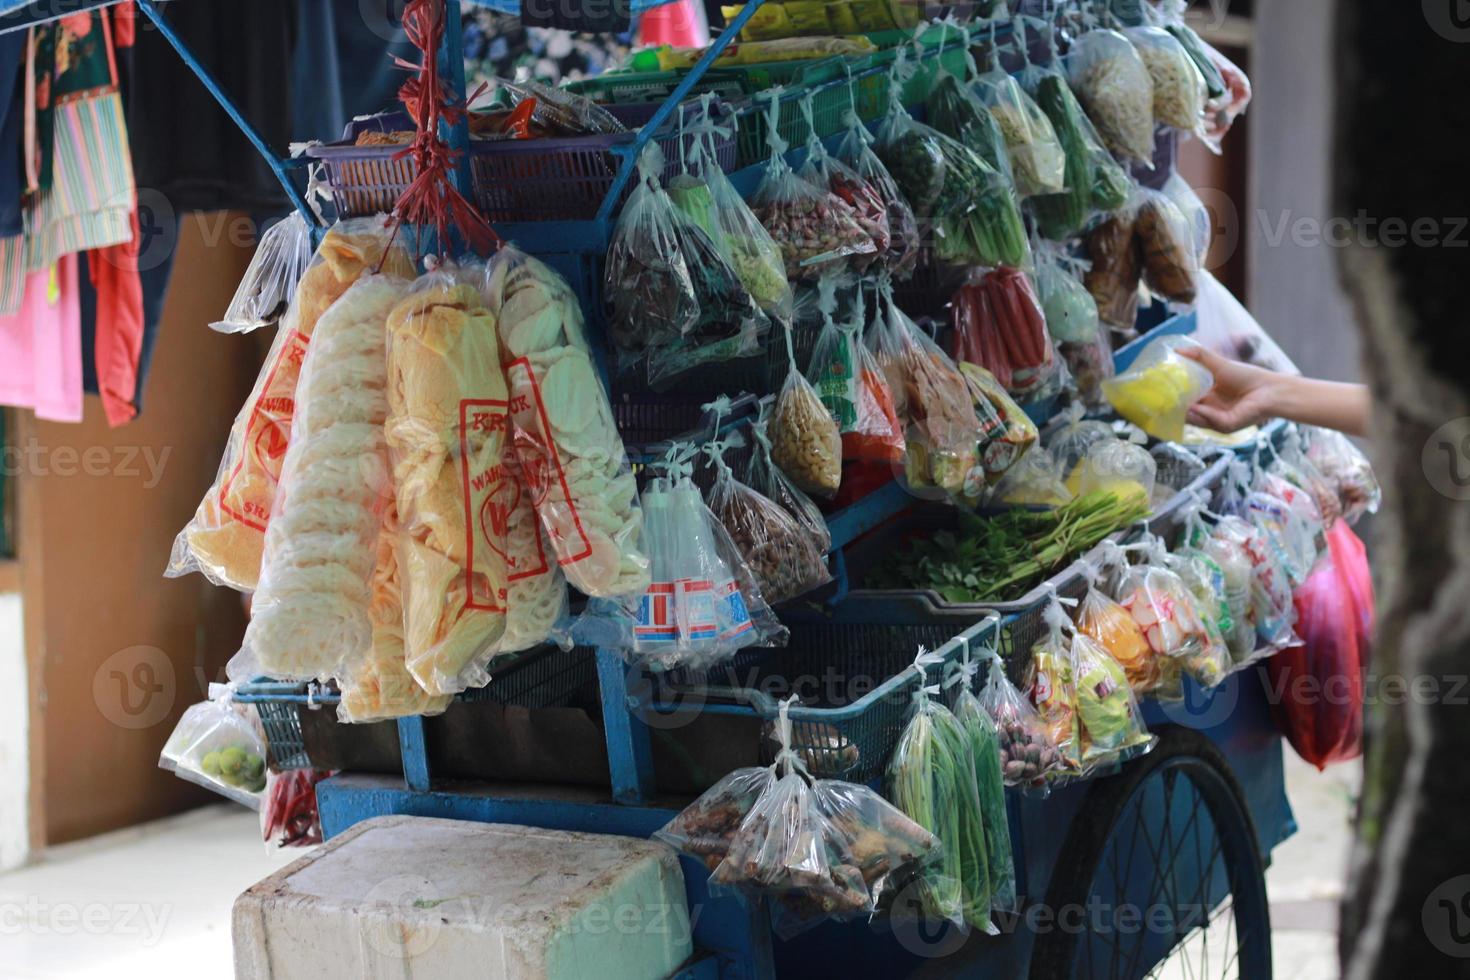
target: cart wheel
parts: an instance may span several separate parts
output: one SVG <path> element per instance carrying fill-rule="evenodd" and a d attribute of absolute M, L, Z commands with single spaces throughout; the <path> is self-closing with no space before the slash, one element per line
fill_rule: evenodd
<path fill-rule="evenodd" d="M 1271 979 L 1272 967 L 1270 926 L 1263 865 L 1254 826 L 1233 773 L 1216 747 L 1197 731 L 1164 728 L 1153 751 L 1093 785 L 1075 819 L 1055 866 L 1046 902 L 1053 920 L 1038 930 L 1030 974 L 1032 980 L 1163 977 Z"/>

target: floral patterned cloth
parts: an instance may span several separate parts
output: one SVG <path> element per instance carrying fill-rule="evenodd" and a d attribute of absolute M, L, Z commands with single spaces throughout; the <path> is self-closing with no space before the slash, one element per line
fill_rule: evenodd
<path fill-rule="evenodd" d="M 519 17 L 484 9 L 466 10 L 463 21 L 463 47 L 466 64 L 467 87 L 472 92 L 481 82 L 498 77 L 519 80 L 527 78 L 550 84 L 593 76 L 621 63 L 631 48 L 631 34 L 584 34 L 523 25 Z"/>

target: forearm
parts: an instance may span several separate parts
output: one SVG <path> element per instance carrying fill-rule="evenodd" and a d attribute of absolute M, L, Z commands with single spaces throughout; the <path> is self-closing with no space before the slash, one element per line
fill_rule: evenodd
<path fill-rule="evenodd" d="M 1370 411 L 1370 397 L 1366 385 L 1334 382 L 1279 374 L 1273 381 L 1271 402 L 1271 413 L 1295 422 L 1339 430 L 1350 435 L 1363 436 L 1367 434 Z"/>

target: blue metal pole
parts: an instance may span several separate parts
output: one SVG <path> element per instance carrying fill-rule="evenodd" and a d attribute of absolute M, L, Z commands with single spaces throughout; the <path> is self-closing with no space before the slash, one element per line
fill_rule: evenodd
<path fill-rule="evenodd" d="M 178 53 L 186 65 L 191 69 L 269 165 L 294 206 L 311 227 L 317 226 L 316 218 L 290 176 L 289 170 L 305 166 L 305 161 L 293 161 L 279 157 L 242 113 L 209 70 L 200 62 L 181 37 L 169 24 L 153 0 L 137 0 L 138 5 Z"/>
<path fill-rule="evenodd" d="M 399 718 L 397 722 L 405 784 L 408 789 L 415 792 L 427 792 L 432 788 L 428 760 L 424 721 L 422 716 Z"/>
<path fill-rule="evenodd" d="M 635 804 L 647 800 L 654 792 L 654 773 L 648 728 L 632 713 L 636 706 L 627 689 L 627 665 L 615 649 L 598 648 L 596 656 L 613 797 L 618 803 Z"/>
<path fill-rule="evenodd" d="M 456 153 L 455 180 L 456 187 L 467 200 L 472 200 L 472 175 L 469 154 L 468 95 L 464 67 L 462 35 L 462 13 L 461 0 L 445 0 L 445 30 L 438 55 L 440 75 L 448 84 L 451 99 L 464 99 L 466 112 L 456 123 L 442 125 L 441 135 Z"/>
<path fill-rule="evenodd" d="M 607 222 L 635 170 L 637 158 L 656 132 L 671 115 L 674 110 L 727 46 L 738 36 L 739 32 L 761 5 L 764 0 L 750 0 L 720 34 L 641 129 L 633 143 L 627 146 L 614 148 L 614 152 L 623 155 L 621 167 L 597 214 L 597 220 Z"/>

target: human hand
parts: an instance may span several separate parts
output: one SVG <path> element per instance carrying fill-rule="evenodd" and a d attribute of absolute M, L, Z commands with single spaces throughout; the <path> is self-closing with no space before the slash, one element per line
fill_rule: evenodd
<path fill-rule="evenodd" d="M 1252 425 L 1262 424 L 1277 414 L 1276 397 L 1280 376 L 1274 372 L 1226 358 L 1203 346 L 1189 344 L 1178 347 L 1179 353 L 1196 361 L 1208 369 L 1214 377 L 1214 386 L 1188 411 L 1188 422 L 1224 433 L 1230 433 Z"/>

